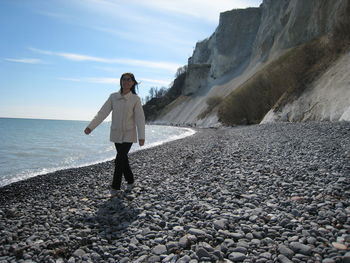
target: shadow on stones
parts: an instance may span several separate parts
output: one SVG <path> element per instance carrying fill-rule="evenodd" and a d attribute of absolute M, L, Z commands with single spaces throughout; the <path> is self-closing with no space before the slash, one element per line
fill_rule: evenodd
<path fill-rule="evenodd" d="M 71 257 L 81 257 L 76 254 L 78 249 L 83 249 L 87 248 L 92 249 L 93 243 L 104 244 L 105 240 L 107 243 L 112 244 L 114 240 L 119 240 L 137 218 L 139 210 L 131 206 L 131 202 L 126 198 L 120 199 L 116 198 L 108 199 L 110 198 L 101 200 L 103 201 L 98 203 L 97 211 L 94 213 L 89 212 L 91 211 L 80 210 L 78 214 L 72 214 L 71 216 L 66 218 L 66 220 L 72 222 L 72 228 L 74 228 L 74 234 L 75 238 L 68 241 L 64 240 L 59 240 L 49 243 L 47 247 L 55 258 L 62 257 L 67 260 Z M 22 258 L 25 248 L 20 250 L 15 254 L 17 259 Z M 108 257 L 102 259 L 106 261 L 98 261 L 101 262 L 107 262 Z"/>
<path fill-rule="evenodd" d="M 127 199 L 112 198 L 107 200 L 103 203 L 101 205 L 96 213 L 94 220 L 97 225 L 99 229 L 99 234 L 104 238 L 108 240 L 113 240 L 120 237 L 120 234 L 128 229 L 129 226 L 136 220 L 139 213 L 139 210 L 132 207 Z"/>

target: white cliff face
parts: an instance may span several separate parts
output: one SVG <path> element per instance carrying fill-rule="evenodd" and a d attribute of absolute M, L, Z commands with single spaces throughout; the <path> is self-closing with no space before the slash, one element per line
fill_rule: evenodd
<path fill-rule="evenodd" d="M 239 71 L 240 72 L 244 70 L 251 58 L 253 46 L 260 23 L 261 12 L 259 8 L 250 8 L 243 10 L 234 10 L 222 13 L 220 16 L 220 21 L 214 35 L 213 51 L 211 63 L 212 65 L 210 77 L 215 79 L 219 78 L 228 73 Z"/>
<path fill-rule="evenodd" d="M 330 32 L 347 3 L 343 0 L 324 1 L 316 0 L 265 0 L 261 6 L 262 13 L 261 18 L 261 22 L 254 45 L 253 52 L 253 61 L 260 59 L 266 60 L 276 54 L 278 54 L 285 49 L 293 47 L 309 41 L 314 38 Z"/>
<path fill-rule="evenodd" d="M 265 123 L 281 121 L 288 121 L 293 122 L 314 120 L 315 121 L 350 121 L 350 57 L 350 52 L 342 57 L 330 68 L 308 89 L 295 101 L 288 104 L 279 112 L 274 112 L 272 109 L 265 117 L 261 123 Z"/>
<path fill-rule="evenodd" d="M 244 83 L 266 63 L 277 57 L 287 49 L 294 47 L 330 32 L 340 15 L 346 7 L 347 1 L 338 0 L 265 0 L 259 8 L 250 8 L 242 10 L 234 10 L 225 12 L 220 15 L 220 22 L 215 32 L 207 39 L 197 43 L 193 54 L 188 63 L 188 69 L 182 96 L 173 103 L 172 110 L 162 114 L 157 120 L 163 123 L 192 124 L 208 126 L 213 125 L 217 118 L 214 113 L 201 120 L 197 117 L 207 108 L 206 101 L 208 97 L 217 96 L 225 96 Z M 303 95 L 298 104 L 290 104 L 284 112 L 289 112 L 288 118 L 297 122 L 301 116 L 298 112 L 305 111 L 309 106 L 310 114 L 301 118 L 303 119 L 326 119 L 335 120 L 348 118 L 350 110 L 344 99 L 338 96 L 350 98 L 344 83 L 339 80 L 340 89 L 331 88 L 336 84 L 329 83 L 325 85 L 321 82 L 327 81 L 327 77 L 319 79 L 319 83 L 314 85 L 314 92 L 309 91 Z M 265 119 L 270 121 L 274 119 L 278 119 L 284 114 L 278 115 L 269 112 Z M 318 100 L 325 97 L 329 98 L 327 102 Z M 336 102 L 338 106 L 331 107 L 332 101 Z M 311 100 L 310 96 L 315 96 Z M 324 107 L 320 105 L 330 105 Z M 302 110 L 297 109 L 302 106 Z"/>
<path fill-rule="evenodd" d="M 197 65 L 206 64 L 211 66 L 207 76 L 208 82 L 219 78 L 230 72 L 243 69 L 247 65 L 250 60 L 253 46 L 260 23 L 261 12 L 259 8 L 250 8 L 246 9 L 228 11 L 220 14 L 220 20 L 217 29 L 211 37 L 196 44 L 196 47 L 192 56 L 189 60 L 189 65 Z"/>
<path fill-rule="evenodd" d="M 185 96 L 180 96 L 175 103 L 177 104 L 172 110 L 161 116 L 154 122 L 157 124 L 177 124 L 184 125 L 193 124 L 197 123 L 191 120 L 197 120 L 197 116 L 201 113 L 201 111 L 205 110 L 206 105 L 204 96 L 189 97 Z"/>
<path fill-rule="evenodd" d="M 350 121 L 350 107 L 349 105 L 339 120 L 342 121 Z"/>

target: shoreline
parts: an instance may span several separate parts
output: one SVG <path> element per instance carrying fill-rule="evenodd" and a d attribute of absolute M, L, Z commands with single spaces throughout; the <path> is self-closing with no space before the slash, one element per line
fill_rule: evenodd
<path fill-rule="evenodd" d="M 15 262 L 29 260 L 36 262 L 78 262 L 82 260 L 89 262 L 174 262 L 181 259 L 185 262 L 265 262 L 313 262 L 349 260 L 350 232 L 350 180 L 349 176 L 350 122 L 338 123 L 282 123 L 215 129 L 198 129 L 195 135 L 130 154 L 130 164 L 135 175 L 136 185 L 133 192 L 120 198 L 107 199 L 108 190 L 114 167 L 113 161 L 77 168 L 62 170 L 21 181 L 0 188 L 0 262 Z"/>
<path fill-rule="evenodd" d="M 1 186 L 0 187 L 0 193 L 1 193 L 2 188 L 6 188 L 4 192 L 18 191 L 18 188 L 26 187 L 26 185 L 40 185 L 45 184 L 45 179 L 51 183 L 51 179 L 55 182 L 57 178 L 48 178 L 54 176 L 64 177 L 70 173 L 79 173 L 80 169 L 84 174 L 86 169 L 89 171 L 92 169 L 108 169 L 113 174 L 114 165 L 114 161 L 115 157 L 114 158 L 89 164 L 76 167 L 69 167 L 55 170 L 50 172 L 39 174 L 34 175 L 30 177 Z M 155 147 L 160 147 L 166 144 L 171 143 L 175 143 L 176 141 L 184 139 L 195 135 L 198 129 L 187 127 L 178 127 L 184 129 L 191 130 L 191 135 L 185 135 L 174 136 L 175 139 L 154 143 L 149 146 L 147 145 L 144 147 L 139 147 L 133 151 L 129 153 L 130 158 L 134 154 L 142 151 L 146 151 L 151 149 Z M 0 194 L 0 204 L 2 203 L 2 197 Z M 8 191 L 7 188 L 11 188 Z"/>
<path fill-rule="evenodd" d="M 39 176 L 48 174 L 52 174 L 59 171 L 64 170 L 70 169 L 81 168 L 88 166 L 95 165 L 101 163 L 112 161 L 115 159 L 115 155 L 112 157 L 103 159 L 87 163 L 81 164 L 76 164 L 72 166 L 68 167 L 62 167 L 42 168 L 42 170 L 49 170 L 44 172 L 30 172 L 29 175 L 16 175 L 18 176 L 7 180 L 8 182 L 4 184 L 0 184 L 0 188 L 15 183 L 33 178 Z M 170 137 L 166 140 L 150 143 L 146 143 L 142 148 L 135 142 L 129 154 L 135 152 L 144 150 L 164 144 L 169 142 L 178 140 L 187 137 L 191 136 L 196 133 L 196 129 L 189 127 L 175 127 L 180 128 L 184 130 L 184 133 L 180 135 L 175 135 Z M 5 179 L 2 183 L 7 181 Z"/>

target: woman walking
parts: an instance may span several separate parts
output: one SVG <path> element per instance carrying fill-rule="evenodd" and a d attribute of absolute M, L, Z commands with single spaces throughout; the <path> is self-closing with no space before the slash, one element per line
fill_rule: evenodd
<path fill-rule="evenodd" d="M 138 142 L 140 146 L 143 146 L 145 141 L 145 118 L 140 99 L 136 94 L 135 87 L 139 84 L 132 73 L 123 73 L 120 79 L 120 92 L 112 93 L 96 115 L 84 131 L 86 134 L 90 134 L 112 111 L 112 119 L 110 135 L 110 141 L 114 142 L 117 152 L 115 163 L 115 169 L 111 189 L 111 196 L 121 196 L 121 184 L 123 174 L 127 184 L 127 190 L 131 190 L 134 183 L 134 177 L 129 164 L 128 153 L 133 143 Z"/>

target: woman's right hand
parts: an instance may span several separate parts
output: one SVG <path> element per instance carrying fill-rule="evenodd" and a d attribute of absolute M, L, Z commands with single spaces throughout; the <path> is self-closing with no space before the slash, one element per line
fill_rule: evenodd
<path fill-rule="evenodd" d="M 86 129 L 85 127 L 84 133 L 88 135 L 89 134 L 91 133 L 91 129 L 87 127 Z"/>

